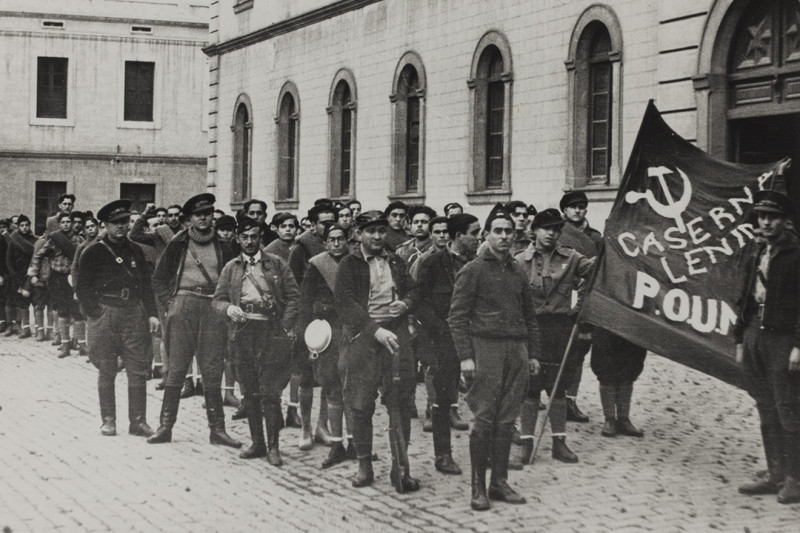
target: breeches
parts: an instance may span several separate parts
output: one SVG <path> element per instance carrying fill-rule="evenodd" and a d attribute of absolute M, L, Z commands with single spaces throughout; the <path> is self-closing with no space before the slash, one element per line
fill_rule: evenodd
<path fill-rule="evenodd" d="M 565 377 L 572 375 L 578 354 L 574 349 L 566 363 L 561 382 L 556 390 L 553 389 L 562 359 L 566 350 L 574 323 L 573 316 L 555 315 L 542 315 L 537 318 L 540 332 L 541 354 L 540 362 L 541 368 L 539 374 L 530 378 L 529 397 L 538 398 L 542 390 L 546 391 L 551 398 L 564 398 L 567 384 Z"/>
<path fill-rule="evenodd" d="M 248 321 L 242 326 L 237 325 L 236 337 L 230 344 L 239 379 L 248 395 L 258 393 L 266 403 L 279 403 L 281 393 L 289 381 L 291 369 L 290 347 L 291 341 L 279 327 L 273 326 L 266 322 Z"/>
<path fill-rule="evenodd" d="M 117 372 L 117 357 L 123 357 L 128 378 L 129 388 L 145 385 L 152 361 L 152 353 L 148 348 L 150 339 L 146 317 L 141 306 L 115 307 L 102 305 L 102 314 L 97 318 L 88 318 L 87 323 L 87 342 L 90 360 L 99 370 L 98 383 L 100 387 L 109 386 L 114 382 Z"/>
<path fill-rule="evenodd" d="M 166 314 L 167 347 L 169 355 L 168 366 L 167 386 L 181 387 L 194 355 L 197 359 L 205 386 L 210 390 L 218 389 L 221 384 L 224 354 L 226 349 L 227 327 L 223 319 L 212 310 L 211 299 L 186 295 L 176 295 Z"/>

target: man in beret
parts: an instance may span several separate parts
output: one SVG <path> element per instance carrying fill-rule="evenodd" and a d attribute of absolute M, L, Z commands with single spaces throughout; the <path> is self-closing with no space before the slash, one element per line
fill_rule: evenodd
<path fill-rule="evenodd" d="M 170 242 L 158 262 L 152 278 L 153 289 L 160 304 L 166 311 L 166 325 L 165 336 L 169 362 L 160 419 L 160 426 L 154 435 L 147 440 L 151 443 L 171 442 L 173 427 L 176 421 L 182 385 L 192 359 L 195 355 L 204 381 L 204 391 L 211 443 L 238 448 L 242 445 L 226 434 L 221 389 L 223 359 L 226 343 L 224 319 L 214 312 L 211 301 L 223 267 L 233 256 L 230 246 L 217 237 L 212 226 L 215 197 L 208 192 L 189 198 L 182 211 L 190 217 L 190 226 L 176 235 Z"/>
<path fill-rule="evenodd" d="M 539 333 L 530 286 L 523 271 L 510 255 L 515 233 L 515 222 L 500 203 L 492 209 L 484 225 L 487 245 L 474 260 L 466 264 L 457 274 L 449 314 L 447 319 L 460 363 L 460 369 L 468 385 L 467 402 L 475 417 L 470 439 L 470 455 L 472 470 L 472 490 L 471 507 L 475 510 L 489 510 L 489 499 L 519 504 L 526 500 L 507 483 L 512 430 L 528 386 L 529 376 L 538 372 L 540 349 Z M 486 468 L 490 452 L 492 471 L 487 500 L 486 483 Z"/>
<path fill-rule="evenodd" d="M 98 213 L 99 219 L 107 225 L 103 236 L 86 247 L 79 259 L 76 292 L 81 308 L 88 318 L 89 358 L 98 369 L 98 392 L 102 422 L 101 435 L 116 436 L 116 413 L 115 384 L 118 356 L 124 360 L 128 381 L 129 434 L 148 437 L 154 433 L 146 421 L 146 382 L 152 362 L 152 352 L 148 349 L 149 333 L 158 329 L 159 321 L 150 279 L 150 271 L 141 248 L 127 238 L 130 222 L 130 200 L 120 199 L 105 205 Z"/>
<path fill-rule="evenodd" d="M 48 233 L 47 237 L 41 248 L 34 252 L 29 270 L 32 275 L 31 281 L 35 286 L 39 281 L 39 276 L 42 272 L 43 259 L 48 258 L 50 262 L 50 272 L 48 282 L 48 290 L 52 307 L 58 315 L 61 345 L 58 357 L 62 358 L 70 355 L 71 344 L 70 337 L 70 324 L 73 323 L 75 336 L 79 343 L 78 348 L 80 355 L 87 355 L 85 339 L 85 322 L 78 305 L 74 298 L 74 291 L 69 282 L 71 267 L 77 247 L 84 239 L 72 233 L 73 222 L 70 213 L 64 212 L 57 214 L 59 229 Z"/>
<path fill-rule="evenodd" d="M 590 276 L 594 262 L 573 249 L 559 245 L 559 238 L 565 222 L 558 210 L 550 208 L 536 214 L 531 225 L 535 235 L 535 242 L 515 257 L 530 284 L 538 323 L 541 334 L 541 373 L 532 378 L 527 397 L 521 407 L 521 429 L 523 444 L 515 462 L 519 465 L 531 455 L 538 412 L 539 400 L 542 390 L 547 391 L 551 404 L 549 413 L 553 439 L 552 458 L 569 463 L 577 462 L 578 458 L 566 445 L 566 431 L 567 409 L 565 395 L 566 383 L 562 380 L 554 390 L 555 380 L 574 325 L 577 309 L 572 307 L 572 290 L 581 286 L 581 282 Z M 576 363 L 573 351 L 568 357 L 563 376 L 570 376 Z"/>
<path fill-rule="evenodd" d="M 745 388 L 755 401 L 759 415 L 762 438 L 768 470 L 765 477 L 739 487 L 739 492 L 746 494 L 777 494 L 778 503 L 787 504 L 800 502 L 800 296 L 800 244 L 788 233 L 787 224 L 793 212 L 791 200 L 780 191 L 764 190 L 753 194 L 754 210 L 763 241 L 757 245 L 756 251 L 746 265 L 744 285 L 741 292 L 738 320 L 734 331 L 736 346 L 735 358 L 742 369 Z"/>
<path fill-rule="evenodd" d="M 426 386 L 430 377 L 434 392 L 428 396 L 431 404 L 431 425 L 435 457 L 435 469 L 446 474 L 460 474 L 461 470 L 452 457 L 450 428 L 467 429 L 468 425 L 461 421 L 457 411 L 460 364 L 451 333 L 447 322 L 456 274 L 470 261 L 474 258 L 477 251 L 481 227 L 477 218 L 469 214 L 459 214 L 445 219 L 445 226 L 451 240 L 443 249 L 439 249 L 432 254 L 419 260 L 418 281 L 420 293 L 427 296 L 421 299 L 416 312 L 418 318 L 434 345 L 434 359 L 426 373 Z"/>
<path fill-rule="evenodd" d="M 289 347 L 293 340 L 295 323 L 299 312 L 299 289 L 286 262 L 277 256 L 265 252 L 261 247 L 261 225 L 256 220 L 245 218 L 237 228 L 238 238 L 242 253 L 227 263 L 221 272 L 212 303 L 215 313 L 228 323 L 229 340 L 238 375 L 242 381 L 252 445 L 239 455 L 244 459 L 263 457 L 273 466 L 282 466 L 282 461 L 279 450 L 279 432 L 283 425 L 280 403 L 281 393 L 289 381 L 291 365 Z M 266 441 L 264 435 L 264 420 L 266 420 Z"/>
<path fill-rule="evenodd" d="M 300 449 L 306 451 L 313 447 L 313 437 L 325 442 L 329 442 L 329 432 L 327 428 L 327 402 L 321 398 L 320 413 L 313 435 L 310 426 L 311 412 L 313 405 L 313 389 L 314 385 L 313 368 L 301 343 L 296 343 L 295 348 L 295 367 L 292 374 L 289 403 L 287 414 L 287 425 L 294 425 L 296 414 L 299 408 L 301 426 L 303 430 L 298 445 Z M 336 222 L 337 210 L 329 199 L 318 199 L 308 213 L 308 217 L 313 223 L 312 229 L 302 234 L 297 240 L 290 253 L 288 262 L 298 284 L 301 286 L 311 258 L 325 251 L 325 242 L 322 236 L 326 225 Z"/>
<path fill-rule="evenodd" d="M 19 332 L 20 338 L 27 338 L 32 336 L 29 321 L 29 309 L 31 302 L 31 297 L 30 285 L 26 283 L 27 279 L 27 270 L 33 255 L 36 238 L 32 232 L 30 219 L 23 214 L 17 218 L 17 229 L 9 234 L 8 243 L 7 261 L 9 290 L 14 302 L 20 331 Z M 7 337 L 9 331 L 13 333 L 13 329 L 9 329 L 6 333 Z M 37 330 L 37 335 L 42 334 L 41 330 Z"/>
<path fill-rule="evenodd" d="M 298 332 L 303 333 L 311 322 L 316 319 L 325 320 L 331 326 L 331 337 L 329 345 L 326 349 L 318 353 L 313 361 L 314 377 L 321 387 L 328 409 L 328 419 L 330 423 L 332 445 L 328 457 L 322 462 L 322 468 L 328 468 L 343 461 L 349 457 L 356 459 L 356 454 L 352 439 L 352 415 L 348 409 L 346 418 L 348 434 L 350 441 L 346 451 L 343 441 L 343 417 L 345 413 L 342 395 L 342 382 L 338 367 L 339 359 L 339 348 L 342 336 L 342 323 L 335 309 L 333 292 L 336 274 L 342 258 L 348 253 L 346 229 L 335 223 L 327 223 L 323 234 L 326 244 L 326 251 L 311 258 L 301 288 L 301 309 Z"/>
<path fill-rule="evenodd" d="M 296 237 L 299 229 L 299 222 L 297 218 L 294 214 L 287 212 L 278 212 L 272 219 L 271 225 L 275 226 L 279 238 L 271 242 L 265 249 L 269 253 L 277 255 L 288 262 L 291 250 L 294 246 Z"/>
<path fill-rule="evenodd" d="M 361 233 L 361 244 L 357 251 L 344 257 L 339 264 L 334 287 L 334 299 L 337 313 L 343 324 L 341 351 L 339 369 L 342 373 L 344 403 L 353 411 L 353 437 L 360 468 L 352 483 L 354 487 L 369 486 L 374 480 L 372 461 L 373 427 L 372 422 L 378 390 L 382 390 L 384 405 L 399 405 L 401 427 L 407 444 L 410 438 L 410 413 L 416 382 L 416 370 L 412 353 L 407 314 L 411 312 L 419 299 L 418 289 L 409 274 L 404 261 L 386 248 L 385 241 L 388 223 L 384 214 L 378 211 L 368 211 L 357 217 L 356 224 Z M 419 490 L 419 481 L 405 472 L 402 479 L 394 461 L 390 476 L 395 487 L 409 492 Z M 399 357 L 399 382 L 392 383 L 394 357 Z"/>

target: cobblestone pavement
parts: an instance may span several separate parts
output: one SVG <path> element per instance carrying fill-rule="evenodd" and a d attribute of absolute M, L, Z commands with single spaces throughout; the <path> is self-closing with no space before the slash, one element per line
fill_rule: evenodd
<path fill-rule="evenodd" d="M 414 420 L 411 453 L 412 473 L 423 482 L 419 493 L 397 495 L 388 481 L 389 458 L 384 409 L 376 419 L 376 484 L 356 491 L 348 483 L 356 468 L 352 461 L 324 471 L 319 467 L 328 450 L 321 446 L 308 453 L 297 450 L 298 429 L 287 429 L 280 434 L 285 466 L 273 469 L 262 460 L 240 461 L 237 450 L 209 445 L 205 414 L 198 396 L 182 402 L 172 444 L 148 445 L 143 439 L 128 436 L 125 376 L 117 379 L 119 435 L 112 438 L 100 436 L 95 369 L 78 355 L 60 361 L 49 344 L 0 338 L 0 525 L 6 532 L 81 531 L 427 531 L 722 531 L 757 532 L 800 531 L 800 505 L 782 506 L 772 496 L 745 497 L 738 494 L 735 487 L 764 466 L 754 403 L 741 391 L 659 357 L 650 357 L 635 390 L 632 419 L 646 431 L 645 439 L 600 437 L 601 417 L 596 380 L 587 368 L 579 403 L 592 418 L 589 424 L 569 424 L 569 442 L 582 460 L 575 466 L 552 461 L 547 435 L 535 465 L 510 474 L 510 481 L 529 501 L 520 507 L 495 502 L 490 512 L 476 513 L 469 509 L 469 474 L 449 478 L 434 471 L 431 436 L 421 431 L 421 420 Z M 467 432 L 454 432 L 454 457 L 467 473 L 469 469 Z M 149 422 L 156 426 L 161 394 L 148 382 Z M 246 421 L 230 422 L 231 409 L 226 407 L 229 432 L 249 445 Z M 420 386 L 417 396 L 421 414 L 424 409 L 424 388 Z"/>

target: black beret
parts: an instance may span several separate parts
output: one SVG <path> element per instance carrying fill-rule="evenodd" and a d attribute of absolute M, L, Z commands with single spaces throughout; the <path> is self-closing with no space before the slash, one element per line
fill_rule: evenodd
<path fill-rule="evenodd" d="M 85 220 L 87 216 L 86 214 L 80 211 L 72 211 L 70 214 L 72 220 L 74 221 L 76 220 L 85 221 Z"/>
<path fill-rule="evenodd" d="M 540 227 L 563 226 L 565 221 L 558 210 L 553 208 L 549 208 L 537 213 L 531 224 L 531 228 L 535 229 Z"/>
<path fill-rule="evenodd" d="M 240 221 L 236 229 L 237 234 L 241 234 L 254 228 L 262 228 L 258 220 L 245 216 Z"/>
<path fill-rule="evenodd" d="M 203 193 L 190 198 L 184 205 L 182 211 L 184 214 L 188 215 L 213 209 L 215 201 L 215 196 L 210 193 Z"/>
<path fill-rule="evenodd" d="M 585 193 L 581 191 L 570 191 L 565 193 L 560 201 L 559 206 L 562 211 L 567 207 L 573 205 L 582 203 L 584 204 L 588 204 L 588 199 Z"/>
<path fill-rule="evenodd" d="M 97 217 L 101 222 L 112 222 L 116 220 L 131 216 L 130 208 L 133 203 L 127 199 L 119 199 L 111 202 L 102 207 L 98 212 Z"/>
<path fill-rule="evenodd" d="M 214 227 L 218 229 L 227 228 L 235 230 L 237 226 L 236 220 L 233 216 L 229 215 L 222 215 L 216 222 Z"/>
<path fill-rule="evenodd" d="M 484 230 L 489 231 L 491 226 L 492 221 L 499 219 L 510 220 L 513 225 L 513 221 L 505 207 L 502 203 L 497 203 L 492 209 L 486 219 L 484 226 Z"/>
<path fill-rule="evenodd" d="M 20 214 L 18 217 L 17 223 L 18 225 L 24 222 L 31 222 L 29 218 L 25 215 L 24 214 Z"/>

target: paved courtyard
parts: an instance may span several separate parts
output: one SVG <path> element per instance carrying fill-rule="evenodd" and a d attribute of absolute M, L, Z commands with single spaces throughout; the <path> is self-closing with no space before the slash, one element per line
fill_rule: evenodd
<path fill-rule="evenodd" d="M 4 532 L 86 531 L 276 531 L 431 531 L 683 531 L 800 532 L 800 505 L 782 506 L 772 497 L 743 497 L 735 488 L 764 466 L 754 404 L 744 392 L 659 357 L 651 356 L 635 389 L 632 419 L 647 432 L 644 440 L 600 437 L 602 418 L 595 378 L 587 367 L 579 403 L 591 417 L 590 424 L 568 424 L 569 442 L 580 457 L 579 465 L 564 465 L 550 459 L 550 438 L 546 436 L 535 465 L 510 474 L 510 481 L 529 501 L 521 507 L 495 503 L 489 512 L 477 513 L 469 509 L 468 432 L 454 432 L 454 456 L 466 475 L 448 478 L 434 471 L 430 434 L 422 433 L 420 420 L 413 421 L 412 472 L 423 483 L 419 493 L 397 495 L 388 481 L 389 456 L 386 432 L 387 418 L 381 408 L 376 423 L 376 484 L 361 491 L 351 488 L 349 479 L 357 467 L 352 461 L 324 471 L 319 467 L 328 450 L 320 446 L 306 453 L 297 450 L 298 429 L 286 429 L 280 436 L 285 465 L 278 470 L 262 460 L 240 461 L 237 450 L 209 445 L 205 414 L 198 396 L 182 401 L 172 444 L 154 446 L 128 435 L 125 374 L 117 377 L 119 436 L 102 438 L 96 395 L 96 370 L 80 356 L 59 360 L 50 344 L 1 338 L 0 343 L 0 522 Z M 150 380 L 148 421 L 156 427 L 161 395 Z M 247 421 L 230 422 L 231 408 L 226 408 L 229 432 L 249 445 Z M 424 388 L 420 385 L 416 398 L 421 414 L 424 410 Z"/>

